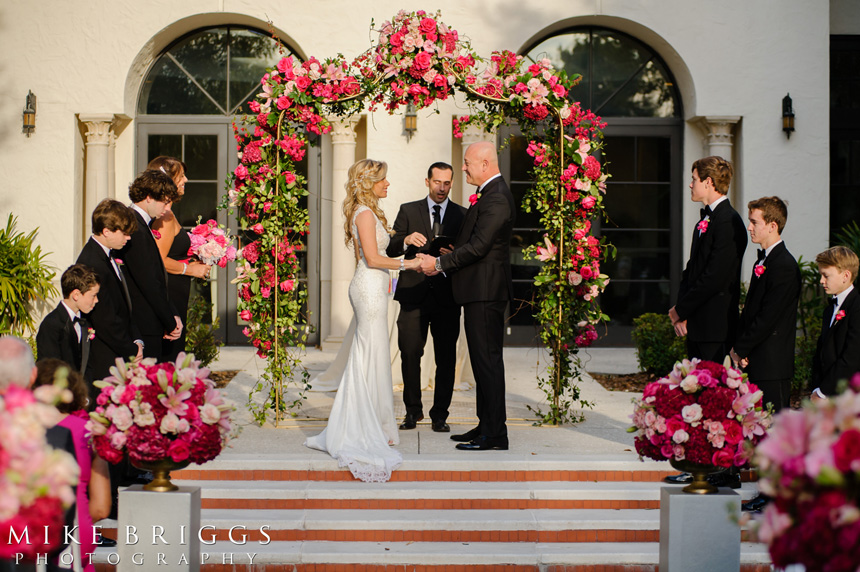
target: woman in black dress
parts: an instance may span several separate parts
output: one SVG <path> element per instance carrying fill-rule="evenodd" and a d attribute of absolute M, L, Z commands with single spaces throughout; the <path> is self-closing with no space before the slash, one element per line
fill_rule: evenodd
<path fill-rule="evenodd" d="M 156 239 L 168 276 L 167 284 L 169 297 L 183 323 L 182 335 L 176 340 L 163 340 L 160 361 L 174 361 L 180 351 L 184 351 L 187 326 L 186 320 L 192 277 L 205 278 L 209 276 L 210 266 L 189 258 L 188 251 L 191 244 L 189 234 L 181 225 L 171 210 L 167 210 L 163 216 L 153 221 L 152 230 L 156 233 Z M 184 193 L 187 177 L 184 163 L 177 159 L 160 155 L 151 161 L 146 168 L 160 170 L 170 176 L 176 184 L 181 198 Z"/>

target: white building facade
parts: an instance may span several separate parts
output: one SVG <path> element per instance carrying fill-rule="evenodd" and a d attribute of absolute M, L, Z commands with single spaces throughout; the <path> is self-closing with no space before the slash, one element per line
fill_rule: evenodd
<path fill-rule="evenodd" d="M 279 59 L 273 36 L 297 59 L 343 55 L 350 59 L 370 48 L 377 35 L 369 27 L 392 18 L 399 9 L 441 10 L 443 19 L 483 57 L 503 48 L 534 58 L 547 56 L 585 77 L 573 94 L 607 120 L 605 160 L 609 161 L 608 218 L 599 228 L 619 247 L 618 259 L 605 266 L 613 281 L 602 302 L 615 321 L 606 344 L 628 344 L 630 320 L 644 311 L 665 312 L 672 302 L 700 206 L 689 201 L 690 164 L 699 157 L 716 153 L 732 160 L 736 172 L 729 198 L 744 217 L 748 200 L 775 194 L 789 201 L 789 218 L 784 237 L 793 254 L 808 260 L 827 247 L 831 231 L 831 138 L 831 45 L 835 38 L 855 48 L 860 31 L 860 5 L 854 0 L 729 0 L 722 2 L 671 0 L 551 0 L 539 2 L 437 0 L 433 5 L 415 6 L 384 0 L 362 3 L 333 0 L 300 3 L 263 0 L 108 1 L 8 0 L 0 5 L 0 165 L 7 182 L 0 194 L 0 216 L 17 215 L 22 231 L 39 227 L 40 244 L 60 271 L 73 263 L 90 232 L 89 217 L 94 205 L 107 196 L 127 202 L 127 186 L 156 154 L 180 155 L 189 166 L 186 198 L 177 207 L 182 223 L 215 217 L 235 230 L 235 219 L 215 209 L 237 160 L 231 124 L 265 68 Z M 352 256 L 343 246 L 340 210 L 346 167 L 365 155 L 388 162 L 391 187 L 383 208 L 392 222 L 400 203 L 423 197 L 426 168 L 434 161 L 450 162 L 458 171 L 452 198 L 463 205 L 471 191 L 458 174 L 465 145 L 486 135 L 469 133 L 461 140 L 452 136 L 452 119 L 468 112 L 461 99 L 454 98 L 418 115 L 418 130 L 408 139 L 402 116 L 365 112 L 338 125 L 307 157 L 312 223 L 305 266 L 314 343 L 339 343 L 352 315 L 344 292 L 352 273 Z M 243 343 L 229 271 L 220 271 L 209 292 L 221 317 L 226 343 Z M 518 298 L 529 298 L 530 269 L 515 246 L 532 241 L 541 231 L 527 214 L 521 216 L 513 255 Z M 501 153 L 503 172 L 519 197 L 529 184 L 521 146 L 515 139 Z M 510 344 L 531 343 L 534 331 L 527 307 L 512 309 Z M 22 112 L 28 91 L 37 97 L 35 130 L 29 137 L 21 132 Z M 796 129 L 789 138 L 783 130 L 782 101 L 788 93 L 793 101 Z M 860 135 L 849 129 L 844 163 L 860 162 Z M 853 212 L 851 174 L 837 201 L 840 213 Z M 746 277 L 755 253 L 750 247 L 743 268 Z"/>

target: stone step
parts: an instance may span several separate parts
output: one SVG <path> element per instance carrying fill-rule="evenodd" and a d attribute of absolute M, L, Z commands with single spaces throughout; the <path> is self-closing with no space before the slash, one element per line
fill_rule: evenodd
<path fill-rule="evenodd" d="M 491 542 L 449 543 L 427 542 L 327 542 L 323 541 L 283 542 L 274 541 L 264 545 L 250 542 L 245 545 L 223 542 L 201 547 L 201 552 L 207 554 L 202 570 L 206 572 L 282 572 L 288 570 L 292 572 L 403 571 L 481 572 L 490 571 L 539 572 L 655 572 L 659 559 L 659 545 L 655 543 L 628 542 L 614 543 L 553 543 Z M 763 572 L 771 569 L 766 549 L 760 544 L 741 543 L 741 572 Z M 105 563 L 117 561 L 116 549 L 99 548 L 96 552 L 97 572 L 106 572 L 115 569 Z"/>
<path fill-rule="evenodd" d="M 374 510 L 387 509 L 418 510 L 511 509 L 659 509 L 660 490 L 664 484 L 656 482 L 616 481 L 600 482 L 578 481 L 494 482 L 423 482 L 418 490 L 413 482 L 366 483 L 351 481 L 334 482 L 328 481 L 248 481 L 176 480 L 177 484 L 201 487 L 203 509 L 255 509 L 284 510 L 333 508 Z M 739 491 L 744 501 L 755 495 L 755 485 L 747 482 Z"/>

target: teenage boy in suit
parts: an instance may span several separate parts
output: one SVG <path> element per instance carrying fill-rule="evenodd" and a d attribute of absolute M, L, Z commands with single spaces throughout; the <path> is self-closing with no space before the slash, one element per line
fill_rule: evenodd
<path fill-rule="evenodd" d="M 127 282 L 132 306 L 132 319 L 139 331 L 144 344 L 143 356 L 157 358 L 161 355 L 162 339 L 174 340 L 179 338 L 183 325 L 168 297 L 166 271 L 154 235 L 156 231 L 150 229 L 150 222 L 164 214 L 168 205 L 180 197 L 176 185 L 168 175 L 158 170 L 146 170 L 129 187 L 129 196 L 132 202 L 131 208 L 137 221 L 137 228 L 128 243 L 119 253 L 125 263 L 128 278 Z"/>
<path fill-rule="evenodd" d="M 77 260 L 78 264 L 84 264 L 94 269 L 100 281 L 99 304 L 86 316 L 95 330 L 95 336 L 91 343 L 90 358 L 84 376 L 90 391 L 91 403 L 93 407 L 99 391 L 91 383 L 108 377 L 110 368 L 119 357 L 126 361 L 132 358 L 141 359 L 144 345 L 131 320 L 131 302 L 124 279 L 122 260 L 114 257 L 114 252 L 126 244 L 138 225 L 131 210 L 120 202 L 112 199 L 104 199 L 94 209 L 91 219 L 93 234 L 85 244 Z"/>
<path fill-rule="evenodd" d="M 817 255 L 816 260 L 825 292 L 831 297 L 828 307 L 824 312 L 821 331 L 813 361 L 811 385 L 813 388 L 812 399 L 824 399 L 837 393 L 839 380 L 849 379 L 860 370 L 860 296 L 853 285 L 860 263 L 856 254 L 845 246 L 835 246 Z"/>
<path fill-rule="evenodd" d="M 683 272 L 676 304 L 668 312 L 677 336 L 685 336 L 688 356 L 721 363 L 732 346 L 737 329 L 739 313 L 741 263 L 747 242 L 746 227 L 726 197 L 733 174 L 732 164 L 717 155 L 696 160 L 692 166 L 691 201 L 703 203 L 700 219 L 693 233 L 690 257 Z M 664 481 L 674 484 L 685 484 L 692 481 L 692 474 L 683 473 L 666 477 Z M 740 488 L 739 473 L 732 476 L 729 487 Z"/>
<path fill-rule="evenodd" d="M 38 359 L 52 358 L 60 359 L 73 367 L 76 371 L 81 372 L 86 369 L 89 354 L 91 337 L 94 332 L 84 314 L 91 312 L 98 302 L 100 283 L 98 276 L 93 269 L 81 264 L 76 264 L 69 267 L 61 276 L 61 287 L 63 298 L 54 310 L 42 320 L 36 338 Z"/>
<path fill-rule="evenodd" d="M 775 413 L 788 406 L 794 369 L 797 309 L 801 286 L 800 270 L 795 259 L 787 249 L 781 237 L 787 218 L 787 205 L 777 197 L 766 197 L 748 202 L 750 240 L 761 247 L 750 280 L 750 284 L 740 321 L 738 336 L 730 353 L 733 361 L 743 366 L 751 381 L 763 391 L 765 403 L 772 403 Z"/>
<path fill-rule="evenodd" d="M 436 369 L 433 407 L 430 409 L 431 427 L 434 432 L 450 432 L 450 427 L 446 422 L 453 392 L 456 362 L 456 346 L 460 328 L 460 308 L 453 299 L 450 277 L 440 274 L 429 276 L 416 272 L 405 272 L 400 275 L 394 297 L 400 304 L 400 312 L 397 320 L 398 332 L 398 344 L 401 354 L 401 365 L 404 387 L 403 397 L 406 414 L 400 430 L 411 430 L 424 418 L 421 396 L 421 362 L 429 328 L 433 340 Z M 428 197 L 401 205 L 393 227 L 395 233 L 391 238 L 387 251 L 389 257 L 398 257 L 405 254 L 405 259 L 414 258 L 418 252 L 436 255 L 451 252 L 451 243 L 435 244 L 447 236 L 453 243 L 465 216 L 466 209 L 448 200 L 453 177 L 453 166 L 438 161 L 429 167 L 425 184 L 429 190 Z"/>

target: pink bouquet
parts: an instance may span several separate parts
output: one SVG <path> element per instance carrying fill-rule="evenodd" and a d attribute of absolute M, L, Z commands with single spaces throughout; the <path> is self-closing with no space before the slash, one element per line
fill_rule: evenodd
<path fill-rule="evenodd" d="M 156 363 L 153 358 L 144 359 L 139 364 L 125 363 L 118 359 L 116 366 L 111 368 L 112 376 L 94 384 L 101 389 L 95 411 L 91 412 L 87 427 L 92 434 L 95 448 L 98 454 L 110 463 L 120 463 L 126 450 L 131 461 L 156 461 L 169 458 L 178 463 L 186 460 L 199 464 L 215 459 L 234 434 L 229 418 L 234 408 L 225 401 L 222 394 L 208 377 L 209 368 L 200 368 L 193 355 L 182 352 L 175 363 Z"/>
<path fill-rule="evenodd" d="M 211 219 L 205 223 L 199 224 L 192 230 L 190 235 L 191 245 L 187 254 L 195 257 L 207 265 L 217 265 L 224 269 L 227 263 L 236 259 L 237 249 L 231 244 L 232 240 L 222 226 L 215 221 Z"/>
<path fill-rule="evenodd" d="M 64 510 L 76 501 L 72 487 L 77 483 L 79 468 L 74 458 L 67 452 L 54 449 L 46 443 L 45 430 L 60 421 L 60 415 L 53 406 L 38 402 L 31 391 L 11 385 L 0 398 L 0 539 L 0 558 L 14 559 L 16 554 L 22 554 L 24 559 L 33 560 L 37 553 L 44 554 L 59 546 L 64 523 Z M 39 389 L 49 390 L 49 385 Z"/>
<path fill-rule="evenodd" d="M 671 373 L 666 377 L 646 385 L 642 399 L 635 400 L 635 410 L 632 418 L 634 425 L 629 431 L 638 431 L 635 441 L 636 449 L 640 456 L 660 460 L 686 460 L 694 463 L 724 467 L 744 466 L 753 454 L 753 446 L 762 439 L 771 423 L 771 415 L 762 408 L 762 392 L 737 369 L 695 358 L 676 363 Z"/>
<path fill-rule="evenodd" d="M 784 410 L 776 416 L 773 428 L 756 449 L 754 461 L 759 467 L 759 489 L 774 499 L 767 505 L 758 523 L 758 539 L 769 545 L 770 556 L 775 566 L 782 568 L 794 563 L 804 564 L 807 571 L 852 572 L 860 569 L 860 448 L 860 374 L 856 374 L 847 390 L 839 396 L 823 401 L 805 403 L 801 410 Z"/>

